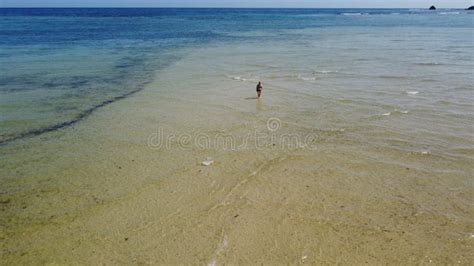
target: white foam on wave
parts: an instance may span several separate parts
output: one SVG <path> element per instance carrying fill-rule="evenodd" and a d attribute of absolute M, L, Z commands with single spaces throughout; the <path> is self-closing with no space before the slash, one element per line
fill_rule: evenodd
<path fill-rule="evenodd" d="M 399 114 L 407 114 L 410 112 L 407 110 L 402 110 L 396 109 L 395 108 L 394 113 Z"/>
<path fill-rule="evenodd" d="M 298 79 L 305 81 L 314 81 L 317 79 L 314 77 L 306 77 L 298 75 Z"/>
<path fill-rule="evenodd" d="M 227 77 L 233 80 L 240 81 L 246 81 L 248 80 L 239 76 L 230 76 L 228 75 Z"/>
<path fill-rule="evenodd" d="M 369 15 L 369 13 L 341 13 L 341 15 L 346 16 L 356 16 Z"/>
<path fill-rule="evenodd" d="M 411 95 L 415 95 L 419 94 L 419 91 L 406 91 L 407 94 Z"/>
<path fill-rule="evenodd" d="M 338 73 L 338 71 L 336 70 L 332 71 L 330 70 L 320 70 L 316 71 L 313 71 L 314 73 L 319 74 L 325 74 Z"/>
<path fill-rule="evenodd" d="M 438 14 L 443 15 L 458 15 L 462 13 L 460 12 L 441 12 Z"/>
<path fill-rule="evenodd" d="M 393 114 L 407 114 L 410 112 L 407 110 L 399 110 L 397 109 L 392 112 L 389 112 L 381 114 L 383 116 L 389 116 Z"/>
<path fill-rule="evenodd" d="M 420 63 L 416 63 L 416 65 L 423 66 L 437 66 L 442 64 L 435 62 L 422 62 Z"/>

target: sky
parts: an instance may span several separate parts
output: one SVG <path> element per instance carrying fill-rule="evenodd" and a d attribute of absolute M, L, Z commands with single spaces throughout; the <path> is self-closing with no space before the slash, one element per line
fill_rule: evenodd
<path fill-rule="evenodd" d="M 425 8 L 434 5 L 440 8 L 465 8 L 474 4 L 474 0 L 0 0 L 0 7 L 287 7 L 285 8 L 298 7 L 346 7 L 350 8 L 361 7 L 405 7 L 410 8 L 414 7 Z"/>

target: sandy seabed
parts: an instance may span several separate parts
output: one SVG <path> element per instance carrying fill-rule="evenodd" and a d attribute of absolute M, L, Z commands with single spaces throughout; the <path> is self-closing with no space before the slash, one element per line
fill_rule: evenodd
<path fill-rule="evenodd" d="M 375 139 L 385 132 L 360 128 L 365 125 L 338 122 L 338 114 L 326 105 L 328 99 L 287 90 L 275 80 L 265 81 L 264 98 L 254 100 L 254 77 L 234 78 L 238 68 L 218 70 L 236 58 L 226 56 L 224 47 L 218 56 L 206 57 L 213 50 L 203 48 L 160 73 L 156 80 L 140 93 L 105 107 L 75 126 L 16 143 L 2 148 L 1 231 L 1 264 L 210 264 L 386 264 L 470 264 L 473 260 L 472 164 L 469 158 L 452 158 L 407 145 L 409 149 L 366 144 L 365 139 Z M 200 134 L 212 140 L 230 136 L 240 144 L 246 139 L 245 146 L 198 146 L 194 137 Z M 304 122 L 313 116 L 325 121 L 335 121 L 333 125 L 322 123 L 317 129 Z M 298 109 L 310 100 L 319 109 L 313 113 Z M 250 131 L 272 137 L 260 143 L 253 137 L 246 138 Z M 292 82 L 297 86 L 314 80 L 301 80 L 297 75 L 295 80 L 288 79 L 285 84 Z M 196 64 L 204 58 L 214 61 L 202 63 L 213 66 L 205 69 Z M 295 142 L 283 143 L 288 135 L 296 136 Z M 162 134 L 166 145 L 157 142 L 156 134 Z M 269 119 L 274 119 L 277 128 L 270 128 Z M 205 160 L 214 161 L 209 167 L 201 165 Z M 317 136 L 305 143 L 304 136 Z M 348 103 L 338 98 L 335 102 Z"/>

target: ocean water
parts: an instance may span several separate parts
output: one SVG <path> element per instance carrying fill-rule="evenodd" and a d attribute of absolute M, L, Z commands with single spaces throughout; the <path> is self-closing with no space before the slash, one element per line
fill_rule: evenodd
<path fill-rule="evenodd" d="M 472 264 L 473 232 L 474 121 L 473 94 L 474 13 L 462 10 L 379 9 L 0 9 L 0 261 L 10 264 L 301 264 Z M 263 99 L 255 100 L 255 84 L 264 81 Z M 203 161 L 214 161 L 211 166 L 202 166 Z M 227 146 L 229 138 L 239 147 Z M 268 138 L 257 139 L 255 133 Z"/>
<path fill-rule="evenodd" d="M 97 108 L 138 91 L 154 77 L 156 71 L 179 59 L 181 48 L 205 45 L 211 43 L 240 42 L 260 40 L 288 41 L 304 37 L 297 31 L 307 29 L 321 29 L 317 33 L 323 42 L 326 34 L 334 35 L 330 28 L 347 34 L 343 42 L 359 39 L 350 49 L 358 49 L 358 45 L 364 45 L 364 37 L 356 32 L 351 35 L 353 27 L 364 27 L 375 32 L 382 27 L 424 28 L 428 31 L 438 27 L 440 42 L 446 42 L 443 47 L 433 47 L 433 52 L 443 56 L 442 60 L 452 63 L 458 58 L 468 66 L 462 70 L 470 74 L 470 53 L 472 49 L 472 31 L 473 21 L 471 13 L 461 10 L 441 10 L 436 12 L 408 9 L 195 9 L 11 9 L 1 8 L 0 13 L 0 65 L 1 69 L 0 86 L 1 99 L 0 142 L 4 143 L 71 125 L 85 117 Z M 391 38 L 389 45 L 422 42 L 425 36 L 405 35 L 406 39 Z M 430 71 L 444 68 L 432 60 L 423 58 L 424 54 L 419 53 L 421 69 Z M 458 29 L 464 29 L 463 35 L 450 40 L 448 30 L 454 35 Z M 374 60 L 368 57 L 357 60 Z M 437 41 L 435 35 L 430 41 Z"/>

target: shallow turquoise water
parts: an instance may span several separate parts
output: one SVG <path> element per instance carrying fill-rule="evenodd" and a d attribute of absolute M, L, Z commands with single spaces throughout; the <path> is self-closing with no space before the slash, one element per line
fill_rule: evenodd
<path fill-rule="evenodd" d="M 277 263 L 305 262 L 311 264 L 366 263 L 416 264 L 425 263 L 450 264 L 472 262 L 472 184 L 474 152 L 473 65 L 473 15 L 461 10 L 336 10 L 114 9 L 0 9 L 0 228 L 2 261 L 17 263 L 150 263 L 240 262 L 231 258 L 249 257 L 247 263 L 270 263 L 269 256 Z M 221 144 L 202 146 L 192 141 L 201 136 L 228 136 L 247 144 L 231 151 Z M 149 141 L 158 131 L 170 137 L 169 146 L 156 147 Z M 248 135 L 272 131 L 275 135 L 264 146 Z M 213 251 L 222 241 L 224 228 L 229 236 L 228 249 L 219 257 Z M 256 81 L 264 80 L 263 99 L 255 100 Z M 275 131 L 269 129 L 269 121 L 277 121 L 280 127 Z M 209 168 L 202 165 L 203 160 L 216 160 Z M 287 136 L 296 136 L 296 142 L 284 143 Z M 97 109 L 133 94 L 129 99 Z M 191 140 L 181 142 L 177 136 L 189 136 Z"/>
<path fill-rule="evenodd" d="M 240 43 L 260 41 L 279 43 L 312 40 L 315 53 L 327 52 L 335 54 L 323 62 L 328 65 L 338 60 L 340 74 L 333 84 L 344 86 L 342 76 L 353 75 L 359 83 L 365 82 L 385 88 L 410 84 L 417 74 L 433 89 L 429 99 L 434 102 L 443 100 L 437 93 L 437 88 L 448 88 L 456 101 L 461 101 L 464 106 L 472 99 L 472 73 L 473 29 L 474 23 L 472 14 L 462 10 L 440 10 L 434 13 L 423 10 L 393 9 L 193 9 L 0 9 L 0 143 L 7 143 L 20 138 L 29 137 L 76 123 L 98 108 L 134 93 L 150 82 L 161 69 L 180 59 L 182 48 L 197 47 L 214 43 Z M 387 28 L 399 27 L 403 38 L 376 38 Z M 365 48 L 369 37 L 372 46 L 384 54 L 383 58 L 374 58 Z M 337 51 L 325 45 L 325 40 L 331 39 L 338 34 Z M 405 66 L 398 61 L 409 52 L 414 60 Z M 432 78 L 444 76 L 444 85 L 430 84 Z M 277 73 L 270 74 L 282 77 L 292 74 L 290 69 L 283 69 Z M 363 72 L 350 70 L 353 63 L 363 68 Z M 312 29 L 320 29 L 312 35 L 302 32 Z M 262 68 L 254 70 L 262 72 L 268 71 Z M 319 54 L 312 55 L 316 61 Z M 309 73 L 296 73 L 302 76 Z M 363 28 L 362 32 L 354 27 Z"/>

